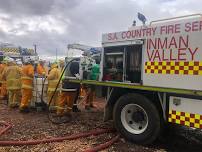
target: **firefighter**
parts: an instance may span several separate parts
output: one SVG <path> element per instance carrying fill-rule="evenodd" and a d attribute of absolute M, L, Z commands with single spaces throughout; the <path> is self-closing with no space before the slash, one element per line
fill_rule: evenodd
<path fill-rule="evenodd" d="M 67 112 L 65 114 L 68 118 L 69 116 L 69 120 L 71 119 L 71 115 L 72 109 L 75 112 L 79 112 L 77 105 L 74 105 L 75 102 L 78 97 L 79 94 L 80 84 L 74 83 L 67 82 L 69 81 L 63 78 L 65 77 L 63 75 L 62 87 L 58 102 L 57 107 L 57 114 L 58 116 L 62 116 L 64 115 L 65 103 L 67 106 Z M 76 75 L 79 71 L 79 64 L 77 62 L 73 62 L 70 67 L 69 69 L 71 74 L 74 75 Z M 67 69 L 65 72 L 66 77 L 67 76 L 69 71 Z"/>
<path fill-rule="evenodd" d="M 39 77 L 45 77 L 46 73 L 46 69 L 44 65 L 45 61 L 44 63 L 44 60 L 41 60 L 40 58 L 39 63 L 37 66 L 37 73 Z"/>
<path fill-rule="evenodd" d="M 21 71 L 19 67 L 15 64 L 15 60 L 11 58 L 7 60 L 8 64 L 8 67 L 4 71 L 2 75 L 2 79 L 6 81 L 8 93 L 9 98 L 8 99 L 8 103 L 9 107 L 14 108 L 19 106 L 20 99 L 21 85 Z"/>
<path fill-rule="evenodd" d="M 60 59 L 59 62 L 61 71 L 62 71 L 65 65 L 64 60 Z"/>
<path fill-rule="evenodd" d="M 57 89 L 55 93 L 55 95 L 54 92 L 55 90 L 61 74 L 61 72 L 58 68 L 58 66 L 57 62 L 55 62 L 51 64 L 51 68 L 49 73 L 47 77 L 48 81 L 48 91 L 47 93 L 48 97 L 48 101 L 51 105 L 51 106 L 55 106 L 56 104 L 57 98 L 59 94 L 59 86 Z M 53 95 L 54 94 L 54 96 L 51 102 L 51 104 L 50 101 Z M 54 108 L 51 109 L 54 110 Z"/>
<path fill-rule="evenodd" d="M 59 116 L 63 116 L 65 114 L 67 117 L 71 118 L 71 113 L 73 108 L 74 102 L 78 95 L 78 90 L 79 92 L 80 85 L 75 83 L 71 83 L 66 80 L 63 80 L 61 92 L 58 100 L 57 107 L 57 115 Z M 67 111 L 68 112 L 64 113 L 65 105 L 66 104 L 67 106 Z M 78 106 L 74 107 L 74 112 L 78 111 L 77 107 Z"/>
<path fill-rule="evenodd" d="M 2 86 L 2 76 L 4 65 L 4 61 L 1 61 L 0 66 L 0 87 L 3 87 Z M 1 92 L 1 88 L 0 89 Z"/>
<path fill-rule="evenodd" d="M 1 85 L 1 90 L 0 97 L 1 99 L 5 99 L 7 96 L 7 90 L 6 85 L 6 81 L 2 80 L 2 75 L 0 75 Z M 2 74 L 5 69 L 6 71 L 7 65 L 7 63 L 8 57 L 5 57 L 2 63 L 1 69 L 0 70 L 0 74 Z"/>
<path fill-rule="evenodd" d="M 89 110 L 89 109 L 94 107 L 93 103 L 95 96 L 95 87 L 93 86 L 89 86 L 85 89 L 87 90 L 86 96 L 87 94 L 87 97 L 85 109 Z M 99 61 L 100 60 L 96 59 L 94 64 L 92 65 L 92 69 L 90 75 L 90 79 L 93 80 L 97 80 L 99 79 L 100 69 Z"/>
<path fill-rule="evenodd" d="M 33 82 L 34 72 L 34 68 L 32 64 L 32 60 L 30 58 L 26 58 L 28 59 L 25 59 L 25 64 L 22 68 L 22 79 L 21 77 L 22 85 L 21 89 L 22 93 L 22 97 L 21 101 L 20 110 L 22 112 L 29 112 L 29 111 L 28 107 L 30 102 L 32 98 Z"/>
<path fill-rule="evenodd" d="M 17 59 L 16 62 L 17 66 L 22 69 L 22 67 L 23 65 L 21 60 L 19 59 Z"/>

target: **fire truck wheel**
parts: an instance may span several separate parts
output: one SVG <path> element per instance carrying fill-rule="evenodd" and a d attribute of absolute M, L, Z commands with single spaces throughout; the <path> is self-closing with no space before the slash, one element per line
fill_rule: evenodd
<path fill-rule="evenodd" d="M 126 139 L 136 143 L 143 144 L 143 145 L 152 143 L 155 139 L 159 136 L 161 128 L 160 121 L 160 116 L 158 111 L 155 106 L 150 100 L 143 96 L 139 94 L 126 94 L 119 98 L 115 105 L 113 113 L 113 117 L 114 123 L 116 128 Z"/>

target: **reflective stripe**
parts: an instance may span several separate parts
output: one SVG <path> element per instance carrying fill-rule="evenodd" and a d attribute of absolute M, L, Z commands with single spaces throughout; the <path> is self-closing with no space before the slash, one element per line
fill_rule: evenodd
<path fill-rule="evenodd" d="M 13 81 L 19 80 L 21 79 L 12 78 L 14 79 L 9 78 L 11 79 L 6 80 L 8 81 L 12 81 L 15 80 Z"/>
<path fill-rule="evenodd" d="M 33 78 L 25 76 L 24 76 L 22 77 L 21 78 L 21 79 L 32 80 L 33 80 Z"/>
<path fill-rule="evenodd" d="M 69 107 L 66 107 L 66 108 L 58 106 L 53 106 L 60 110 L 69 109 L 71 110 L 73 108 Z"/>
<path fill-rule="evenodd" d="M 33 86 L 28 85 L 24 84 L 23 83 L 21 88 L 26 89 L 33 89 Z"/>
<path fill-rule="evenodd" d="M 78 89 L 66 89 L 63 88 L 60 90 L 64 91 L 68 91 L 66 92 L 70 91 L 68 92 L 72 91 L 76 91 Z"/>
<path fill-rule="evenodd" d="M 7 87 L 7 90 L 16 90 L 21 89 L 21 87 Z"/>
<path fill-rule="evenodd" d="M 48 91 L 50 91 L 54 92 L 55 90 L 55 88 L 48 88 Z M 58 87 L 56 91 L 60 91 L 60 87 L 59 89 Z"/>
<path fill-rule="evenodd" d="M 27 76 L 23 76 L 21 77 L 22 83 L 22 88 L 25 89 L 33 89 L 33 78 Z"/>
<path fill-rule="evenodd" d="M 50 80 L 47 82 L 52 83 L 56 83 L 57 84 L 59 80 L 58 79 L 56 80 Z"/>

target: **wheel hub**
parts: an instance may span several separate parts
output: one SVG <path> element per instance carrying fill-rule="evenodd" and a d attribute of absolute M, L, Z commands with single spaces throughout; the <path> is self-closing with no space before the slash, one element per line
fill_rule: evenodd
<path fill-rule="evenodd" d="M 139 134 L 143 133 L 146 129 L 148 125 L 148 117 L 146 111 L 140 106 L 136 104 L 128 104 L 122 109 L 121 114 L 121 121 L 126 130 L 134 134 Z"/>
<path fill-rule="evenodd" d="M 144 116 L 142 112 L 138 111 L 136 113 L 135 111 L 132 115 L 132 120 L 137 123 L 142 122 L 144 120 Z"/>

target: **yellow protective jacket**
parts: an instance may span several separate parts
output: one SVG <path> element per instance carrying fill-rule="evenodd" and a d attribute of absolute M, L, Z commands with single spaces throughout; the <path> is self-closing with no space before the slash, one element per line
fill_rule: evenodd
<path fill-rule="evenodd" d="M 37 67 L 37 71 L 38 75 L 43 76 L 46 74 L 46 70 L 45 67 L 40 64 L 38 64 Z"/>
<path fill-rule="evenodd" d="M 15 65 L 11 65 L 13 66 L 9 66 L 3 71 L 2 75 L 2 79 L 6 81 L 7 86 L 7 90 L 16 90 L 21 89 L 21 75 L 22 75 L 21 71 L 19 67 Z"/>
<path fill-rule="evenodd" d="M 34 71 L 34 67 L 30 64 L 26 65 L 25 64 L 22 68 L 22 79 L 21 77 L 22 83 L 22 89 L 33 89 L 33 83 Z"/>
<path fill-rule="evenodd" d="M 48 78 L 47 76 L 48 80 L 48 91 L 55 91 L 55 89 L 59 80 L 61 73 L 61 72 L 58 68 L 54 67 L 54 69 L 53 67 L 49 73 Z M 59 90 L 59 87 L 56 89 Z"/>

